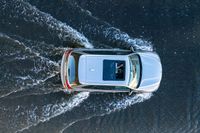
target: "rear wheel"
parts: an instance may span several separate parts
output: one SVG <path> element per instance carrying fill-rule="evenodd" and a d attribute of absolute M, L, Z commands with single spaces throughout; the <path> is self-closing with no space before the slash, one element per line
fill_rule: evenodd
<path fill-rule="evenodd" d="M 72 94 L 74 92 L 67 89 L 63 89 L 63 92 L 66 94 Z"/>

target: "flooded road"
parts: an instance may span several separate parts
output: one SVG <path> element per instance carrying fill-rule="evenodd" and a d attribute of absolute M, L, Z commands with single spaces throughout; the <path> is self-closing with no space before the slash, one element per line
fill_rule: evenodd
<path fill-rule="evenodd" d="M 196 133 L 200 132 L 200 114 L 199 110 L 200 106 L 200 63 L 199 59 L 200 55 L 200 1 L 160 1 L 158 2 L 150 0 L 145 2 L 113 0 L 106 1 L 86 0 L 87 1 L 76 0 L 0 0 L 0 91 L 0 132 L 43 132 L 47 133 L 64 132 L 93 132 L 98 133 L 105 132 L 122 133 L 127 132 L 158 133 L 163 132 L 190 133 Z M 133 46 L 140 50 L 153 51 L 157 52 L 160 56 L 163 69 L 163 77 L 160 87 L 155 93 L 143 94 L 135 94 L 131 96 L 123 94 L 91 94 L 86 92 L 68 95 L 64 94 L 61 90 L 62 86 L 60 76 L 60 64 L 62 55 L 65 50 L 69 48 L 83 47 L 90 48 L 119 48 L 126 49 Z"/>

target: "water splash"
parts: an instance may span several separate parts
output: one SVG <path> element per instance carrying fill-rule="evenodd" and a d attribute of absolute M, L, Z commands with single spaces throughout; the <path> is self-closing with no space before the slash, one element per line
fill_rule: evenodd
<path fill-rule="evenodd" d="M 95 113 L 91 115 L 87 116 L 83 118 L 77 119 L 69 123 L 66 123 L 64 127 L 62 129 L 61 128 L 59 132 L 62 133 L 69 128 L 79 122 L 91 119 L 95 117 L 103 116 L 108 115 L 111 113 L 122 110 L 122 109 L 126 109 L 126 108 L 138 103 L 143 102 L 146 100 L 150 99 L 151 98 L 153 94 L 151 93 L 140 93 L 142 94 L 138 94 L 130 96 L 126 96 L 122 99 L 121 100 L 115 99 L 114 98 L 112 102 L 109 102 L 105 101 L 104 105 L 106 105 L 102 107 L 103 104 L 101 104 L 101 107 L 97 107 L 99 108 L 94 110 L 101 110 L 100 113 L 97 114 Z M 95 109 L 92 107 L 90 107 L 90 110 Z"/>
<path fill-rule="evenodd" d="M 126 33 L 121 31 L 117 28 L 113 27 L 108 27 L 110 28 L 106 28 L 102 30 L 104 35 L 105 35 L 106 39 L 107 38 L 109 39 L 107 40 L 116 41 L 118 45 L 119 43 L 119 47 L 123 47 L 120 45 L 126 45 L 127 48 L 130 48 L 128 47 L 133 46 L 135 49 L 147 51 L 153 51 L 153 47 L 151 43 L 151 42 L 138 38 L 132 38 Z"/>
<path fill-rule="evenodd" d="M 14 19 L 21 20 L 23 17 L 23 21 L 26 22 L 36 23 L 36 24 L 41 26 L 42 27 L 46 27 L 50 33 L 62 40 L 68 42 L 72 44 L 76 44 L 76 45 L 84 47 L 90 48 L 94 47 L 90 44 L 86 37 L 71 27 L 54 18 L 49 14 L 42 12 L 35 7 L 29 4 L 29 3 L 22 0 L 2 0 L 0 4 L 0 11 L 2 16 L 10 17 L 8 18 L 10 19 Z"/>
<path fill-rule="evenodd" d="M 131 96 L 126 96 L 121 100 L 117 100 L 110 103 L 109 102 L 109 106 L 105 109 L 109 112 L 108 113 L 114 112 L 118 110 L 125 109 L 130 106 L 134 105 L 134 104 L 142 102 L 151 98 L 153 94 L 151 93 L 140 93 L 142 94 L 138 94 Z"/>
<path fill-rule="evenodd" d="M 0 69 L 5 70 L 3 73 L 0 73 L 3 77 L 0 80 L 1 84 L 5 85 L 3 87 L 7 86 L 7 90 L 2 94 L 1 94 L 0 98 L 3 98 L 15 93 L 22 91 L 27 88 L 32 87 L 45 82 L 59 73 L 59 65 L 58 63 L 40 55 L 40 54 L 28 47 L 23 43 L 10 37 L 6 34 L 0 33 L 0 40 L 3 44 L 1 48 L 0 47 L 2 61 Z M 10 66 L 15 65 L 15 63 L 20 64 L 21 64 L 21 67 L 7 67 Z M 32 63 L 33 61 L 33 65 L 28 66 L 22 62 L 27 62 Z M 15 86 L 16 87 L 10 86 L 11 82 L 14 82 L 11 84 Z M 9 44 L 9 48 L 5 49 Z M 5 80 L 8 79 L 10 80 Z"/>
<path fill-rule="evenodd" d="M 75 95 L 73 96 L 68 100 L 65 99 L 63 102 L 55 104 L 49 104 L 42 107 L 42 115 L 40 116 L 38 116 L 35 111 L 39 109 L 36 107 L 32 110 L 27 111 L 29 117 L 28 126 L 25 127 L 15 132 L 21 132 L 28 129 L 33 126 L 37 126 L 38 124 L 43 123 L 50 120 L 51 119 L 57 117 L 57 116 L 62 114 L 73 109 L 75 107 L 79 105 L 86 99 L 89 97 L 89 93 L 87 92 L 82 92 Z"/>
<path fill-rule="evenodd" d="M 28 0 L 30 3 L 36 6 L 40 9 L 44 11 L 49 13 L 56 18 L 72 26 L 78 30 L 79 32 L 83 33 L 91 40 L 102 43 L 105 45 L 111 46 L 115 48 L 122 48 L 129 49 L 131 45 L 132 46 L 136 49 L 149 51 L 153 51 L 153 47 L 150 41 L 147 41 L 143 39 L 130 37 L 128 34 L 113 26 L 107 22 L 104 21 L 95 16 L 91 15 L 93 14 L 87 10 L 83 9 L 82 7 L 78 5 L 76 1 L 73 1 L 65 0 L 62 2 L 58 2 L 51 0 L 51 3 L 57 2 L 55 4 L 51 4 L 47 6 L 44 4 L 50 2 L 47 0 L 45 0 L 42 2 L 38 0 Z M 62 17 L 54 11 L 58 11 L 59 8 L 59 12 L 63 12 L 62 13 Z M 99 47 L 99 44 L 98 44 L 93 43 L 94 47 Z"/>
<path fill-rule="evenodd" d="M 66 0 L 64 0 L 70 3 L 75 8 L 79 9 L 78 11 L 85 15 L 89 20 L 89 18 L 93 20 L 96 24 L 95 26 L 91 24 L 91 23 L 87 21 L 87 24 L 85 24 L 85 29 L 90 30 L 88 31 L 95 30 L 96 33 L 98 33 L 100 34 L 97 36 L 101 36 L 101 33 L 105 39 L 104 40 L 111 42 L 115 45 L 114 46 L 115 48 L 117 43 L 118 46 L 117 47 L 130 48 L 130 46 L 133 46 L 135 49 L 147 51 L 153 51 L 153 47 L 151 42 L 140 38 L 134 38 L 130 37 L 127 33 L 122 31 L 118 28 L 114 27 L 110 24 L 107 22 L 101 20 L 97 17 L 92 15 L 93 14 L 89 11 L 84 9 L 75 2 L 70 2 Z M 81 26 L 84 27 L 84 25 Z M 124 45 L 126 46 L 123 46 Z"/>
<path fill-rule="evenodd" d="M 51 34 L 55 35 L 64 41 L 67 41 L 77 44 L 82 47 L 92 48 L 93 47 L 84 36 L 69 26 L 62 22 L 57 20 L 50 15 L 46 13 L 40 11 L 28 3 L 21 0 L 14 1 L 12 0 L 8 0 L 8 2 L 4 0 L 3 2 L 1 11 L 8 11 L 9 9 L 13 9 L 9 12 L 11 18 L 18 19 L 23 18 L 27 22 L 31 22 L 41 26 L 42 27 L 47 27 Z M 36 125 L 47 122 L 56 117 L 64 113 L 73 109 L 82 103 L 82 102 L 89 97 L 89 93 L 84 92 L 73 96 L 68 100 L 63 98 L 63 101 L 59 101 L 52 104 L 46 104 L 41 107 L 34 105 L 30 108 L 18 107 L 17 106 L 16 111 L 21 110 L 19 109 L 24 108 L 24 111 L 20 112 L 26 114 L 27 118 L 27 123 L 18 125 L 26 125 L 16 132 L 24 131 Z M 95 16 L 94 18 L 90 12 L 89 14 L 85 15 L 93 20 L 87 23 L 88 24 L 83 23 L 82 28 L 85 28 L 87 32 L 85 33 L 94 34 L 98 39 L 99 35 L 101 40 L 103 38 L 107 44 L 111 44 L 113 47 L 117 47 L 134 46 L 138 49 L 146 50 L 151 51 L 152 47 L 150 43 L 141 39 L 132 39 L 128 34 L 123 32 L 118 29 L 113 27 L 105 22 L 99 20 Z M 67 128 L 73 125 L 77 122 L 85 119 L 89 119 L 96 116 L 101 116 L 109 114 L 118 110 L 124 109 L 133 105 L 134 104 L 141 102 L 150 98 L 152 94 L 138 94 L 130 97 L 126 95 L 122 100 L 114 99 L 115 101 L 108 102 L 104 101 L 106 108 L 100 106 L 100 113 L 81 119 L 79 119 L 71 123 Z M 21 41 L 15 40 L 15 43 L 19 44 L 32 56 L 22 56 L 14 58 L 16 60 L 21 60 L 30 59 L 30 57 L 36 57 L 48 63 L 38 68 L 37 65 L 32 69 L 34 73 L 39 73 L 45 69 L 46 65 L 50 64 L 50 65 L 58 67 L 59 65 L 58 63 L 53 61 L 48 58 L 43 56 L 40 51 L 31 46 L 27 46 L 25 43 L 21 43 Z M 18 79 L 24 81 L 32 79 L 32 76 L 22 76 L 20 75 L 15 77 Z M 45 82 L 48 78 L 44 78 L 35 81 L 32 85 L 37 85 Z M 46 73 L 51 77 L 52 72 Z M 93 21 L 96 25 L 92 25 Z M 38 114 L 39 111 L 43 114 Z M 13 125 L 17 125 L 16 123 Z M 19 127 L 16 128 L 19 129 Z"/>

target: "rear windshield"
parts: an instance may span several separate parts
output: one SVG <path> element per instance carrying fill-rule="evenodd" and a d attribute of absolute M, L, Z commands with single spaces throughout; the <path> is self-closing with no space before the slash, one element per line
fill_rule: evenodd
<path fill-rule="evenodd" d="M 103 60 L 103 80 L 107 81 L 110 80 L 108 81 L 113 81 L 117 80 L 115 81 L 121 80 L 121 81 L 125 80 L 125 61 L 117 60 Z"/>
<path fill-rule="evenodd" d="M 75 59 L 71 54 L 68 61 L 68 71 L 67 69 L 68 73 L 68 77 L 69 75 L 68 79 L 69 77 L 69 82 L 71 85 L 74 81 L 75 83 Z"/>

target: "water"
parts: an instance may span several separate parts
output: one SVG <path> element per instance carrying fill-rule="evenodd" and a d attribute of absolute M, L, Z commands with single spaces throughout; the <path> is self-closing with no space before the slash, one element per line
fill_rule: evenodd
<path fill-rule="evenodd" d="M 153 132 L 175 132 L 180 133 L 187 132 L 196 133 L 200 132 L 200 127 L 199 123 L 200 117 L 200 69 L 199 61 L 200 53 L 200 7 L 200 1 L 194 1 L 147 1 L 143 2 L 137 1 L 128 1 L 114 0 L 104 1 L 88 0 L 84 1 L 78 0 L 62 0 L 58 1 L 52 0 L 0 0 L 0 88 L 0 132 L 64 132 L 112 132 L 117 133 L 142 132 L 146 133 Z M 148 51 L 156 51 L 160 56 L 163 67 L 163 78 L 159 89 L 155 93 L 143 94 L 137 94 L 130 96 L 123 94 L 91 94 L 86 92 L 68 95 L 64 94 L 61 90 L 62 87 L 59 75 L 60 64 L 62 55 L 65 50 L 69 48 L 79 47 L 96 48 L 128 48 L 131 46 Z"/>

